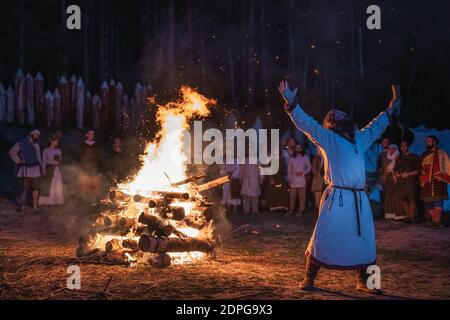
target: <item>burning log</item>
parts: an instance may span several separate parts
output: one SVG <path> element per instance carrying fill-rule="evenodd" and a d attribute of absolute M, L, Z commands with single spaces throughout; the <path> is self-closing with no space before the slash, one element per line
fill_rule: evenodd
<path fill-rule="evenodd" d="M 76 253 L 77 257 L 87 256 L 90 255 L 98 253 L 101 250 L 95 247 L 99 239 L 97 234 L 86 234 L 88 235 L 81 236 L 79 239 L 79 246 L 76 250 Z"/>
<path fill-rule="evenodd" d="M 108 253 L 116 251 L 123 249 L 123 247 L 121 241 L 118 239 L 113 239 L 107 242 L 106 241 L 105 247 L 105 251 Z"/>
<path fill-rule="evenodd" d="M 132 218 L 124 217 L 117 214 L 113 214 L 107 215 L 103 214 L 96 218 L 92 226 L 94 231 L 98 233 L 110 233 L 120 235 L 127 235 L 131 231 L 135 231 L 136 227 L 136 220 Z"/>
<path fill-rule="evenodd" d="M 169 205 L 170 203 L 171 202 L 167 200 L 169 199 L 152 199 L 148 201 L 149 207 L 149 208 L 164 207 Z"/>
<path fill-rule="evenodd" d="M 147 231 L 147 226 L 145 225 L 139 225 L 135 224 L 131 230 L 132 234 L 139 236 Z"/>
<path fill-rule="evenodd" d="M 118 239 L 113 239 L 105 243 L 105 251 L 109 253 L 110 252 L 118 251 L 124 249 L 129 249 L 129 250 L 134 252 L 139 250 L 138 241 L 130 239 L 126 239 L 122 240 Z"/>
<path fill-rule="evenodd" d="M 118 216 L 116 215 L 112 215 L 104 217 L 103 223 L 105 227 L 108 227 L 113 226 L 122 229 L 128 229 L 132 227 L 135 223 L 135 220 L 131 218 Z"/>
<path fill-rule="evenodd" d="M 154 234 L 161 237 L 169 237 L 172 233 L 181 238 L 185 238 L 186 237 L 183 233 L 179 231 L 172 225 L 166 221 L 154 215 L 143 213 L 139 217 L 138 221 L 143 224 L 147 225 L 147 229 L 150 234 Z"/>
<path fill-rule="evenodd" d="M 189 193 L 185 192 L 169 191 L 158 191 L 159 194 L 163 197 L 167 199 L 174 199 L 185 200 L 189 200 L 190 196 Z"/>
<path fill-rule="evenodd" d="M 124 202 L 130 202 L 133 197 L 119 190 L 114 190 L 114 189 L 110 191 L 109 197 L 111 201 L 116 201 L 116 200 Z"/>
<path fill-rule="evenodd" d="M 169 267 L 171 264 L 171 256 L 165 253 L 162 253 L 156 256 L 153 256 L 149 258 L 148 263 L 152 266 L 158 268 L 162 268 Z"/>
<path fill-rule="evenodd" d="M 200 185 L 197 186 L 197 191 L 200 192 L 208 190 L 219 186 L 224 184 L 228 182 L 230 182 L 230 180 L 228 176 L 223 176 L 223 177 L 210 181 L 207 183 Z"/>
<path fill-rule="evenodd" d="M 147 197 L 137 194 L 133 197 L 133 201 L 139 203 L 143 203 L 147 204 L 151 208 L 168 206 L 171 202 L 171 200 L 189 200 L 190 196 L 188 192 L 165 191 L 158 191 L 158 198 L 151 197 Z"/>
<path fill-rule="evenodd" d="M 130 249 L 134 251 L 138 251 L 139 250 L 138 241 L 130 239 L 126 239 L 122 241 L 122 247 Z"/>
<path fill-rule="evenodd" d="M 188 183 L 205 178 L 205 174 L 201 174 L 193 176 L 192 176 L 185 179 L 177 182 L 171 185 L 174 187 L 176 187 L 187 184 Z"/>
<path fill-rule="evenodd" d="M 156 253 L 179 252 L 183 252 L 196 251 L 210 253 L 214 250 L 214 243 L 211 241 L 194 238 L 188 238 L 183 240 L 178 238 L 166 238 L 168 239 L 152 237 L 144 234 L 140 236 L 139 243 L 139 247 L 141 251 L 148 252 Z"/>
<path fill-rule="evenodd" d="M 203 216 L 206 221 L 211 221 L 214 215 L 214 213 L 211 207 L 200 207 L 195 209 L 198 211 L 199 211 L 202 216 Z"/>
<path fill-rule="evenodd" d="M 185 218 L 186 214 L 185 215 L 185 210 L 183 207 L 167 206 L 169 207 L 164 207 L 159 210 L 157 210 L 157 212 L 162 218 L 167 219 L 179 221 L 181 221 Z"/>
<path fill-rule="evenodd" d="M 192 216 L 187 218 L 183 221 L 187 224 L 186 225 L 194 229 L 201 230 L 207 226 L 207 222 L 194 216 Z"/>
<path fill-rule="evenodd" d="M 187 226 L 197 229 L 197 230 L 201 230 L 208 226 L 213 217 L 213 210 L 209 207 L 202 207 L 198 208 L 195 208 L 188 217 L 185 218 L 184 222 L 185 222 Z"/>
<path fill-rule="evenodd" d="M 136 262 L 136 260 L 132 258 L 131 253 L 133 253 L 131 250 L 127 249 L 121 249 L 123 250 L 114 251 L 107 253 L 105 259 L 109 262 L 113 262 L 129 264 L 133 262 Z"/>
<path fill-rule="evenodd" d="M 108 201 L 101 201 L 90 207 L 88 211 L 90 214 L 97 215 L 102 213 L 107 214 L 115 214 L 124 209 L 120 208 L 119 208 L 110 202 Z"/>

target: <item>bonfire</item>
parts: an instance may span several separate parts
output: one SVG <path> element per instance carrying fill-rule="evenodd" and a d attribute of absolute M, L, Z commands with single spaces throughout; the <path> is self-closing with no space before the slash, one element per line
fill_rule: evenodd
<path fill-rule="evenodd" d="M 158 106 L 157 119 L 161 127 L 154 140 L 148 144 L 142 159 L 143 164 L 138 174 L 130 178 L 128 182 L 119 184 L 110 189 L 109 198 L 104 200 L 98 205 L 101 209 L 87 234 L 80 237 L 76 253 L 80 260 L 93 260 L 107 264 L 122 264 L 131 266 L 140 263 L 145 263 L 157 267 L 165 267 L 175 264 L 191 263 L 215 256 L 213 233 L 214 229 L 212 204 L 203 196 L 202 192 L 228 182 L 227 176 L 202 184 L 196 183 L 206 176 L 202 175 L 187 176 L 186 158 L 183 148 L 184 131 L 189 129 L 189 121 L 195 118 L 204 118 L 210 114 L 210 107 L 216 104 L 215 100 L 206 98 L 191 88 L 185 86 L 180 89 L 181 99 L 167 104 Z"/>

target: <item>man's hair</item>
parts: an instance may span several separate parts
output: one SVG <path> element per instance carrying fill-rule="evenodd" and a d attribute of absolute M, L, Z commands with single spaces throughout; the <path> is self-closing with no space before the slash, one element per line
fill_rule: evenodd
<path fill-rule="evenodd" d="M 426 139 L 430 138 L 430 139 L 434 140 L 434 141 L 436 145 L 439 144 L 440 140 L 434 135 L 428 135 Z"/>
<path fill-rule="evenodd" d="M 341 135 L 346 134 L 348 134 L 349 137 L 352 142 L 354 142 L 356 127 L 356 125 L 354 121 L 350 119 L 346 119 L 341 121 L 336 122 L 336 127 L 333 131 Z"/>
<path fill-rule="evenodd" d="M 402 143 L 406 143 L 407 146 L 411 146 L 410 145 L 409 141 L 405 140 L 403 140 L 400 142 L 400 146 Z"/>
<path fill-rule="evenodd" d="M 357 129 L 357 125 L 356 124 L 347 113 L 337 109 L 331 109 L 327 114 L 324 119 L 323 124 L 324 127 L 331 130 L 340 135 L 344 137 L 347 135 L 351 142 L 354 143 L 355 133 Z"/>

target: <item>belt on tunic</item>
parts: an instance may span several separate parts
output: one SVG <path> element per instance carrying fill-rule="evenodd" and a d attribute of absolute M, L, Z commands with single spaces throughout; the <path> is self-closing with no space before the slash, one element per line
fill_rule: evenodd
<path fill-rule="evenodd" d="M 352 191 L 352 192 L 354 196 L 355 205 L 356 213 L 357 225 L 358 235 L 360 238 L 361 234 L 360 217 L 360 207 L 358 204 L 358 192 L 365 191 L 364 189 L 347 187 L 340 186 L 334 185 L 330 185 L 331 188 L 339 189 L 344 190 Z M 361 206 L 361 197 L 359 197 L 359 202 Z"/>

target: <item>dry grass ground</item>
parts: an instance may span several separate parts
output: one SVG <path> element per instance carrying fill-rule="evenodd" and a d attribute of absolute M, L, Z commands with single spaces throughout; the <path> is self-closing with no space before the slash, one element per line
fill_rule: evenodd
<path fill-rule="evenodd" d="M 81 291 L 66 289 L 67 267 L 74 263 L 77 233 L 64 226 L 72 221 L 69 214 L 48 209 L 45 214 L 37 215 L 30 213 L 20 216 L 14 210 L 13 204 L 0 199 L 0 299 L 374 299 L 439 299 L 450 298 L 450 228 L 436 230 L 417 225 L 411 226 L 393 222 L 377 222 L 378 254 L 378 263 L 382 271 L 382 286 L 386 296 L 378 297 L 357 293 L 353 289 L 353 273 L 328 270 L 322 270 L 316 283 L 320 289 L 311 293 L 299 292 L 298 287 L 304 267 L 304 251 L 313 228 L 313 215 L 304 221 L 294 221 L 271 214 L 264 214 L 249 227 L 242 230 L 219 246 L 217 260 L 191 265 L 174 266 L 164 269 L 157 269 L 147 266 L 127 267 L 90 264 L 81 264 Z M 234 221 L 235 227 L 244 221 Z"/>

